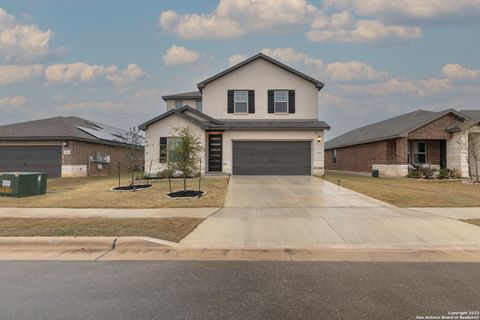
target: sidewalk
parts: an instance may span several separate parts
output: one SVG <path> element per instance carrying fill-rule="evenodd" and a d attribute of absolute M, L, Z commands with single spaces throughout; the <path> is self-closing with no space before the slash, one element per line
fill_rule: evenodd
<path fill-rule="evenodd" d="M 115 209 L 107 208 L 103 209 L 63 208 L 0 208 L 0 218 L 4 217 L 21 218 L 87 218 L 91 217 L 116 218 L 167 218 L 176 217 L 199 218 L 204 219 L 221 208 L 212 207 L 210 208 L 169 208 L 147 209 Z"/>

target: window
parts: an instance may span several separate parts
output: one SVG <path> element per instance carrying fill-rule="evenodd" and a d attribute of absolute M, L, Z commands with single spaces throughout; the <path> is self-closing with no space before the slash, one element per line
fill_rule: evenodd
<path fill-rule="evenodd" d="M 288 103 L 289 93 L 286 89 L 281 91 L 274 91 L 274 113 L 288 113 Z"/>
<path fill-rule="evenodd" d="M 414 162 L 417 163 L 425 164 L 427 160 L 427 152 L 426 143 L 424 142 L 414 142 Z"/>
<path fill-rule="evenodd" d="M 337 153 L 335 148 L 334 150 L 333 148 L 332 153 L 333 164 L 336 164 L 337 162 Z"/>
<path fill-rule="evenodd" d="M 195 105 L 196 110 L 200 111 L 201 113 L 202 111 L 202 101 L 197 101 L 196 100 Z"/>
<path fill-rule="evenodd" d="M 172 162 L 176 161 L 176 156 L 174 152 L 176 146 L 180 143 L 181 143 L 181 138 L 175 137 L 161 137 L 160 140 L 160 163 L 167 163 L 167 161 L 172 161 Z"/>
<path fill-rule="evenodd" d="M 248 113 L 248 91 L 244 90 L 246 91 L 234 91 L 234 113 L 240 114 L 244 114 Z"/>
<path fill-rule="evenodd" d="M 178 109 L 179 109 L 183 107 L 183 101 L 181 100 L 176 100 L 175 103 L 175 108 Z"/>

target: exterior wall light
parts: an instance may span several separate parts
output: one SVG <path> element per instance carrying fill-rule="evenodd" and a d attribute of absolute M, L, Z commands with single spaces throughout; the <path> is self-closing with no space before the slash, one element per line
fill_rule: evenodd
<path fill-rule="evenodd" d="M 323 137 L 319 136 L 318 135 L 317 140 L 318 143 L 322 142 L 322 138 Z"/>

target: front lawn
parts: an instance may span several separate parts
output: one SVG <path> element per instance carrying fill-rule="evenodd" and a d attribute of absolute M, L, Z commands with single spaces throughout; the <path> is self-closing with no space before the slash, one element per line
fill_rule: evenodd
<path fill-rule="evenodd" d="M 228 182 L 228 178 L 206 178 L 202 179 L 201 189 L 208 194 L 198 199 L 170 199 L 164 196 L 169 192 L 168 181 L 152 181 L 153 187 L 149 189 L 135 192 L 112 192 L 110 188 L 118 186 L 118 179 L 115 175 L 107 177 L 61 178 L 48 180 L 46 195 L 23 198 L 16 198 L 0 197 L 0 207 L 31 207 L 54 208 L 157 208 L 180 207 L 220 207 L 224 205 Z M 182 190 L 184 183 L 180 180 L 172 180 L 173 191 Z M 187 187 L 194 190 L 198 189 L 198 179 L 188 180 Z M 128 184 L 128 177 L 122 177 L 122 184 Z"/>
<path fill-rule="evenodd" d="M 480 207 L 480 186 L 465 184 L 459 181 L 429 181 L 417 179 L 397 178 L 374 178 L 366 176 L 338 173 L 327 173 L 323 176 L 325 180 L 337 184 L 339 179 L 341 186 L 364 194 L 399 207 Z"/>
<path fill-rule="evenodd" d="M 178 242 L 191 232 L 203 219 L 193 218 L 0 218 L 0 237 L 21 236 L 130 236 L 146 236 L 171 241 Z"/>

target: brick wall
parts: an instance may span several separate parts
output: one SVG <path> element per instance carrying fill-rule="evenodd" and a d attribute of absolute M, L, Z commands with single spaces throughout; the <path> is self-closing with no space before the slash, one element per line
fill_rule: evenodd
<path fill-rule="evenodd" d="M 117 172 L 118 164 L 120 160 L 120 170 L 125 171 L 130 167 L 125 154 L 125 148 L 118 146 L 100 144 L 80 141 L 68 141 L 68 147 L 64 147 L 64 150 L 70 150 L 70 154 L 64 154 L 63 163 L 65 165 L 87 165 L 89 157 L 96 159 L 97 152 L 98 153 L 103 156 L 110 156 L 110 164 L 101 164 L 101 168 L 93 162 L 88 169 L 91 174 L 96 174 Z M 144 152 L 143 148 L 136 151 L 136 160 L 135 162 L 136 166 L 140 167 L 144 165 Z"/>
<path fill-rule="evenodd" d="M 371 171 L 371 167 L 373 163 L 386 164 L 387 160 L 387 148 L 388 142 L 386 140 L 376 142 L 363 144 L 336 149 L 337 155 L 337 159 L 336 164 L 333 164 L 333 150 L 325 150 L 325 168 L 328 170 L 341 170 L 348 171 L 367 172 Z"/>
<path fill-rule="evenodd" d="M 451 134 L 445 129 L 454 123 L 458 122 L 458 118 L 452 114 L 448 114 L 416 130 L 411 132 L 408 136 L 408 139 L 414 139 L 418 140 L 425 139 L 447 139 L 451 138 Z"/>

